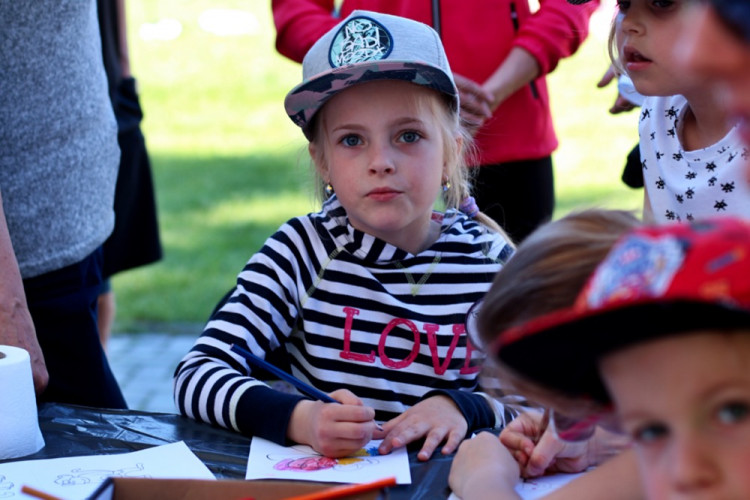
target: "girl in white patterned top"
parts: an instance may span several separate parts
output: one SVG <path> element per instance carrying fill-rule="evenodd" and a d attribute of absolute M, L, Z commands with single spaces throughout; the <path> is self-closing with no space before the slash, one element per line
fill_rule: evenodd
<path fill-rule="evenodd" d="M 639 128 L 641 157 L 645 185 L 644 220 L 658 223 L 692 220 L 709 216 L 733 214 L 745 216 L 750 213 L 750 190 L 743 176 L 743 166 L 749 154 L 747 145 L 743 144 L 737 127 L 731 122 L 717 93 L 704 81 L 687 77 L 680 65 L 674 43 L 681 31 L 684 12 L 688 7 L 689 0 L 620 0 L 614 28 L 614 41 L 617 51 L 617 63 L 632 80 L 639 93 L 647 96 L 641 108 Z"/>

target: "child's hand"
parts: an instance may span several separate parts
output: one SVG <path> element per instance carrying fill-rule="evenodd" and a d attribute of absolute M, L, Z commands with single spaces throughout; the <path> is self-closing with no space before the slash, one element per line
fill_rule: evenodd
<path fill-rule="evenodd" d="M 597 465 L 627 446 L 627 438 L 598 428 L 591 439 L 578 442 L 563 441 L 548 427 L 537 443 L 535 438 L 540 434 L 541 415 L 524 413 L 507 425 L 500 435 L 500 441 L 508 448 L 519 463 L 524 477 L 536 477 L 548 472 L 581 472 L 593 465 Z"/>
<path fill-rule="evenodd" d="M 514 488 L 519 479 L 520 473 L 519 466 L 509 451 L 494 434 L 487 432 L 481 432 L 471 439 L 464 440 L 459 447 L 457 453 L 452 462 L 449 477 L 449 484 L 453 492 L 459 497 L 464 499 L 499 498 L 516 498 Z"/>
<path fill-rule="evenodd" d="M 350 455 L 360 449 L 370 441 L 377 425 L 374 420 L 375 412 L 373 408 L 364 406 L 361 400 L 348 390 L 341 389 L 329 394 L 343 404 L 325 403 L 321 401 L 302 400 L 295 406 L 290 419 L 287 435 L 293 441 L 311 446 L 317 452 L 328 457 L 341 457 Z"/>
<path fill-rule="evenodd" d="M 446 441 L 441 450 L 443 454 L 453 453 L 465 436 L 469 426 L 455 404 L 449 397 L 440 395 L 428 398 L 418 403 L 397 417 L 387 422 L 383 426 L 385 437 L 379 449 L 380 454 L 388 454 L 392 449 L 404 446 L 411 442 L 424 437 L 425 441 L 418 455 L 418 460 L 427 461 L 441 442 Z"/>
<path fill-rule="evenodd" d="M 522 471 L 525 469 L 536 447 L 536 440 L 542 432 L 542 415 L 534 413 L 521 413 L 518 417 L 508 424 L 504 428 L 500 435 L 500 440 L 509 450 L 520 466 Z"/>

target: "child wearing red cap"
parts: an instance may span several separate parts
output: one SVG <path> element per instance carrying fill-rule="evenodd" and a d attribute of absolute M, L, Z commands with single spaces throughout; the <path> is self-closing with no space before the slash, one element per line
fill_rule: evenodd
<path fill-rule="evenodd" d="M 572 308 L 547 315 L 499 334 L 494 345 L 498 362 L 534 386 L 584 402 L 586 407 L 598 406 L 603 414 L 612 411 L 622 429 L 632 438 L 645 494 L 649 498 L 683 497 L 688 498 L 750 498 L 750 476 L 746 473 L 750 458 L 750 222 L 729 217 L 688 224 L 684 223 L 636 230 L 624 238 L 601 264 Z"/>

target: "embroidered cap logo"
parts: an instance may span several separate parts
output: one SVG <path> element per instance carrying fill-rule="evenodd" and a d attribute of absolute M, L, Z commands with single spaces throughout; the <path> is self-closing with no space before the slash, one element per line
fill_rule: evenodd
<path fill-rule="evenodd" d="M 363 17 L 358 17 L 352 19 L 342 26 L 332 42 L 329 54 L 330 63 L 332 67 L 340 67 L 367 61 L 381 60 L 387 58 L 392 49 L 392 38 L 385 28 L 373 20 Z"/>

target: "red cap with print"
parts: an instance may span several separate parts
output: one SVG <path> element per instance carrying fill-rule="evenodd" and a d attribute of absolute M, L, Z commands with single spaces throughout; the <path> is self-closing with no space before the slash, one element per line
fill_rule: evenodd
<path fill-rule="evenodd" d="M 639 342 L 701 330 L 750 329 L 750 221 L 729 217 L 637 229 L 623 237 L 593 274 L 571 309 L 555 312 L 501 333 L 493 346 L 499 362 L 530 380 L 573 397 L 585 397 L 607 404 L 609 399 L 598 374 L 597 361 L 602 356 Z"/>

